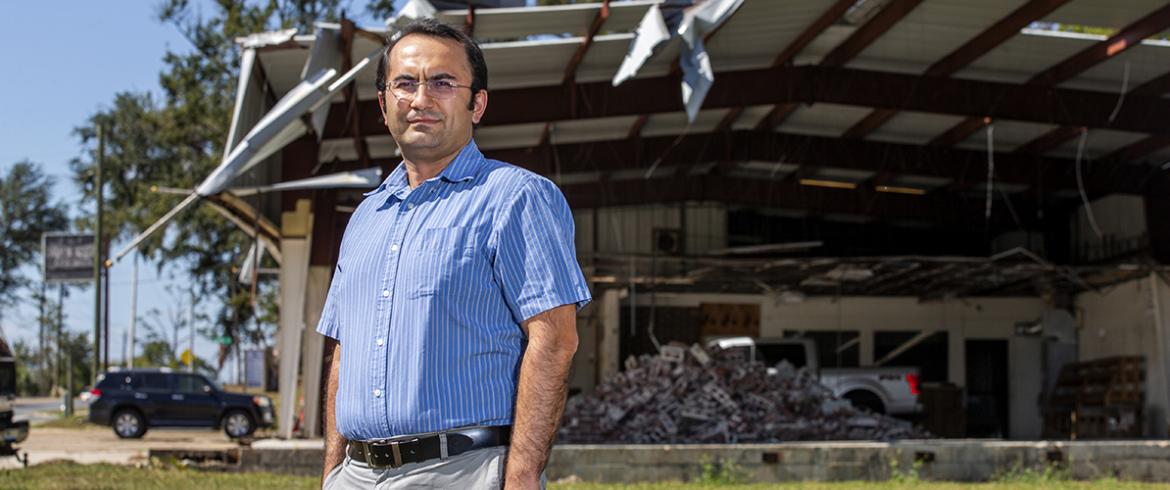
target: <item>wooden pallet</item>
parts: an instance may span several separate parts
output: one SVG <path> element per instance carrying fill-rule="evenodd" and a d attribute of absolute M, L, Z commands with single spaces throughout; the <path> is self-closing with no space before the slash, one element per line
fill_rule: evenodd
<path fill-rule="evenodd" d="M 1142 434 L 1142 405 L 1144 401 L 1145 371 L 1145 360 L 1143 356 L 1120 356 L 1068 364 L 1063 367 L 1045 412 L 1045 437 L 1070 439 L 1138 437 Z"/>

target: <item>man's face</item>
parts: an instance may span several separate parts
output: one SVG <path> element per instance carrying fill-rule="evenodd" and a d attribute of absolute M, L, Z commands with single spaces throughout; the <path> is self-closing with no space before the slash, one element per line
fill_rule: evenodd
<path fill-rule="evenodd" d="M 470 86 L 472 82 L 470 65 L 463 47 L 457 41 L 418 34 L 414 34 L 401 38 L 389 55 L 386 75 L 387 87 L 384 96 L 387 127 L 407 158 L 423 161 L 437 160 L 459 151 L 471 137 L 473 125 L 480 120 L 486 107 L 486 90 L 473 95 L 469 88 L 457 88 L 454 97 L 447 99 L 434 98 L 423 86 L 411 97 L 398 98 L 389 87 L 396 82 L 405 80 L 422 82 L 439 79 L 449 80 L 460 86 Z M 475 109 L 468 110 L 469 101 L 474 97 Z"/>

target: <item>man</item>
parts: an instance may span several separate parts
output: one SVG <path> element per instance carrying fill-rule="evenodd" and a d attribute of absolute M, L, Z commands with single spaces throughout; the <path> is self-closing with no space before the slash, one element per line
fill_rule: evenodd
<path fill-rule="evenodd" d="M 336 341 L 326 382 L 324 487 L 331 488 L 544 488 L 543 469 L 564 407 L 568 369 L 577 345 L 575 313 L 591 299 L 575 257 L 572 215 L 562 194 L 549 180 L 506 163 L 485 159 L 472 140 L 472 131 L 488 107 L 487 70 L 480 48 L 462 32 L 433 20 L 420 20 L 405 27 L 387 46 L 379 65 L 376 84 L 386 125 L 401 150 L 404 161 L 354 211 L 343 239 L 339 259 L 317 331 Z"/>

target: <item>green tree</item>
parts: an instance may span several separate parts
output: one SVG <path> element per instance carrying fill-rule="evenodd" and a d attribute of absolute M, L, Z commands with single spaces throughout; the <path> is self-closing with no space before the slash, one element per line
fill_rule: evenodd
<path fill-rule="evenodd" d="M 5 308 L 13 305 L 18 299 L 20 291 L 31 282 L 20 270 L 34 264 L 40 253 L 42 234 L 49 231 L 64 231 L 67 225 L 67 215 L 63 203 L 51 201 L 49 194 L 55 182 L 52 177 L 45 175 L 40 165 L 27 161 L 21 161 L 11 166 L 6 174 L 0 175 L 0 251 L 0 307 L 0 317 L 2 319 Z"/>
<path fill-rule="evenodd" d="M 107 214 L 102 217 L 106 239 L 116 242 L 132 237 L 158 219 L 181 198 L 152 192 L 157 186 L 192 189 L 220 163 L 230 122 L 241 56 L 235 39 L 257 32 L 281 28 L 294 28 L 303 33 L 312 32 L 315 21 L 337 21 L 352 2 L 344 0 L 214 0 L 208 13 L 186 0 L 165 0 L 157 5 L 157 20 L 173 27 L 189 41 L 191 50 L 168 50 L 163 59 L 164 67 L 159 77 L 162 97 L 130 92 L 117 93 L 110 107 L 96 113 L 74 130 L 82 146 L 82 154 L 71 163 L 74 181 L 83 189 L 82 202 L 93 203 L 94 195 L 97 126 L 104 127 L 106 152 L 102 170 Z M 254 315 L 247 288 L 232 288 L 233 265 L 254 241 L 207 206 L 198 206 L 180 215 L 166 231 L 143 243 L 138 251 L 161 271 L 163 264 L 179 264 L 191 274 L 196 292 L 200 298 L 224 298 L 214 328 L 204 330 L 211 337 L 228 336 L 236 340 Z M 387 1 L 371 0 L 365 5 L 368 12 L 387 16 L 393 7 Z M 78 227 L 93 230 L 93 212 L 79 218 Z"/>

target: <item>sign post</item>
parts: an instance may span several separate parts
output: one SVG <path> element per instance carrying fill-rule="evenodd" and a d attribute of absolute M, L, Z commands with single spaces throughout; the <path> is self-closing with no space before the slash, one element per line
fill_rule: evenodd
<path fill-rule="evenodd" d="M 71 414 L 73 410 L 72 361 L 71 356 L 66 355 L 63 343 L 63 318 L 61 311 L 67 283 L 75 283 L 86 282 L 92 279 L 92 269 L 94 258 L 94 235 L 58 232 L 50 232 L 42 235 L 42 265 L 43 279 L 44 283 L 59 283 L 59 289 L 56 339 L 57 353 L 56 367 L 59 372 L 63 366 L 67 372 L 57 374 L 57 385 L 61 387 L 61 381 L 65 381 L 64 400 L 66 413 Z"/>

